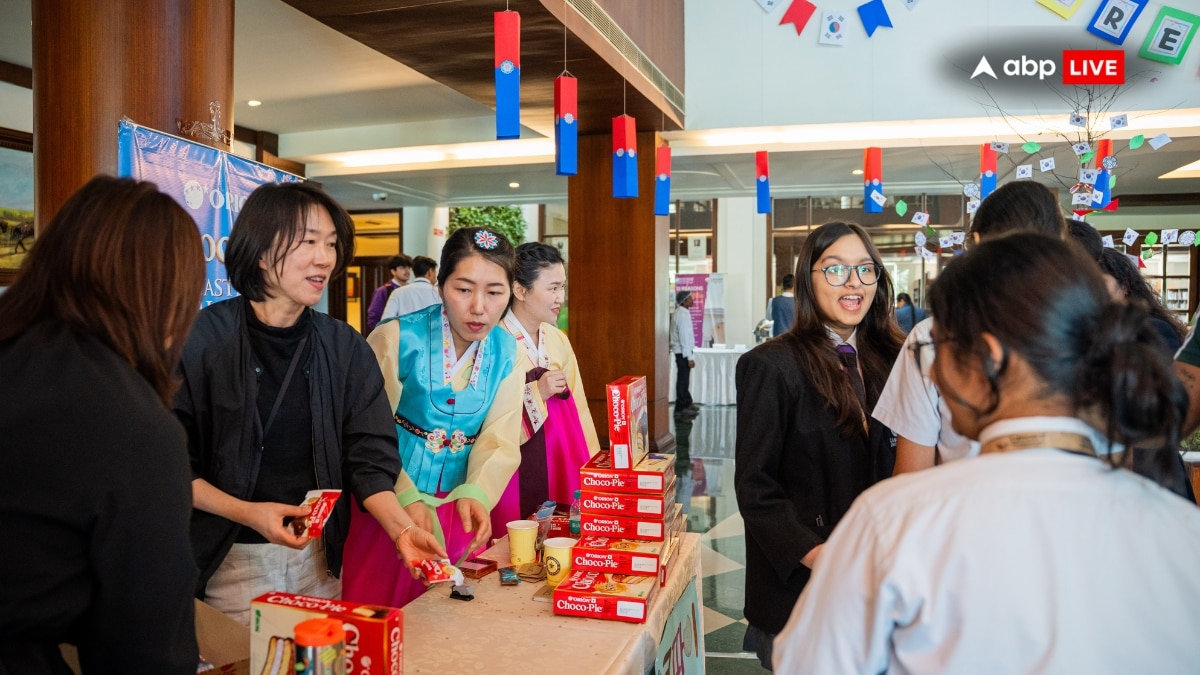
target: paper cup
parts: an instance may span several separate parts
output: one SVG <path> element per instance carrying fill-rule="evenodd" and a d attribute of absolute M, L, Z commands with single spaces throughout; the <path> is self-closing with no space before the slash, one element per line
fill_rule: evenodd
<path fill-rule="evenodd" d="M 555 587 L 561 583 L 569 574 L 571 569 L 571 561 L 572 547 L 577 543 L 576 539 L 565 537 L 556 537 L 545 540 L 543 552 L 548 586 Z"/>
<path fill-rule="evenodd" d="M 539 526 L 537 522 L 532 520 L 515 520 L 507 523 L 510 551 L 510 559 L 513 565 L 521 565 L 536 562 L 536 551 L 535 544 Z"/>

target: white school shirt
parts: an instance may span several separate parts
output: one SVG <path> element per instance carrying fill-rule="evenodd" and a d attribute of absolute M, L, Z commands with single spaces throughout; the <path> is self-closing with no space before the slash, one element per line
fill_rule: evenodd
<path fill-rule="evenodd" d="M 417 311 L 442 302 L 440 295 L 435 287 L 426 278 L 418 277 L 408 284 L 396 289 L 390 294 L 380 321 Z"/>
<path fill-rule="evenodd" d="M 951 673 L 989 674 L 1076 673 L 1125 675 L 1131 673 L 1194 674 L 1200 664 L 1200 643 L 1195 630 L 1200 603 L 1200 509 L 1141 476 L 1092 457 L 1047 448 L 995 453 L 885 480 L 862 494 L 828 539 L 809 582 L 774 647 L 776 673 L 898 674 Z M 987 427 L 979 440 L 1028 431 L 1063 431 L 1088 434 L 1103 452 L 1103 437 L 1077 419 L 1056 417 L 1003 420 Z"/>
<path fill-rule="evenodd" d="M 943 463 L 979 455 L 979 444 L 955 432 L 951 424 L 951 414 L 929 374 L 934 351 L 931 347 L 922 352 L 922 364 L 919 370 L 910 348 L 918 342 L 930 342 L 933 319 L 927 318 L 916 325 L 907 337 L 872 413 L 873 417 L 898 435 L 918 444 L 937 448 Z"/>

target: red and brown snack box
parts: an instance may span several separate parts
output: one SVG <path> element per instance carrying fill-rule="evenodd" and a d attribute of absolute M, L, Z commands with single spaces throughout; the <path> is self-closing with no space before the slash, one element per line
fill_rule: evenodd
<path fill-rule="evenodd" d="M 497 561 L 476 557 L 467 560 L 459 565 L 459 569 L 465 577 L 478 579 L 484 577 L 497 570 Z"/>
<path fill-rule="evenodd" d="M 618 574 L 581 570 L 572 570 L 571 574 L 555 588 L 553 595 L 553 612 L 557 614 L 640 623 L 644 623 L 648 613 L 648 604 L 659 587 L 657 576 Z"/>
<path fill-rule="evenodd" d="M 380 675 L 403 675 L 403 615 L 401 609 L 271 591 L 254 599 L 251 605 L 251 648 L 250 673 L 267 672 L 268 658 L 282 656 L 292 641 L 296 624 L 312 618 L 333 618 L 341 621 L 345 634 L 345 673 Z"/>
<path fill-rule="evenodd" d="M 551 517 L 550 528 L 544 538 L 563 537 L 571 537 L 570 531 L 569 514 L 566 512 L 555 511 Z M 530 514 L 526 519 L 537 521 L 536 514 Z"/>
<path fill-rule="evenodd" d="M 654 542 L 623 539 L 601 536 L 585 536 L 572 548 L 572 570 L 599 571 L 620 574 L 654 575 L 658 573 L 661 563 L 661 558 L 666 551 L 667 545 L 663 542 Z"/>
<path fill-rule="evenodd" d="M 608 451 L 601 451 L 581 468 L 581 490 L 611 493 L 662 495 L 675 477 L 675 456 L 671 454 L 650 454 L 632 469 L 617 469 L 613 467 Z"/>
<path fill-rule="evenodd" d="M 582 513 L 580 518 L 581 530 L 581 535 L 604 536 L 616 538 L 650 541 L 664 541 L 667 537 L 666 522 L 660 518 L 649 518 L 610 516 Z"/>
<path fill-rule="evenodd" d="M 649 452 L 648 414 L 647 409 L 646 380 L 645 376 L 626 376 L 606 385 L 610 451 L 614 468 L 628 469 L 637 465 Z"/>
<path fill-rule="evenodd" d="M 612 493 L 592 490 L 581 490 L 580 499 L 581 513 L 590 513 L 598 515 L 623 515 L 621 516 L 664 518 L 671 513 L 671 505 L 675 502 L 676 482 L 673 478 L 662 495 Z"/>
<path fill-rule="evenodd" d="M 296 536 L 304 535 L 313 538 L 321 538 L 325 524 L 332 513 L 342 491 L 333 489 L 309 490 L 300 506 L 307 506 L 312 507 L 309 515 L 303 518 L 296 518 L 291 521 L 291 527 Z"/>

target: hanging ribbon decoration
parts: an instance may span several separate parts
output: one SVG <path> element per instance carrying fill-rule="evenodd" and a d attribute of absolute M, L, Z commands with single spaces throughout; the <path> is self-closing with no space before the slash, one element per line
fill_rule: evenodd
<path fill-rule="evenodd" d="M 506 10 L 494 13 L 494 49 L 496 113 L 496 136 L 498 140 L 515 139 L 520 137 L 520 16 L 518 12 Z"/>
<path fill-rule="evenodd" d="M 654 214 L 658 216 L 666 216 L 670 215 L 671 165 L 672 154 L 670 146 L 663 145 L 658 147 L 656 153 L 655 207 Z"/>
<path fill-rule="evenodd" d="M 555 136 L 556 149 L 555 162 L 556 174 L 562 176 L 573 176 L 578 174 L 578 129 L 577 78 L 565 73 L 555 78 L 554 87 Z"/>
<path fill-rule="evenodd" d="M 613 158 L 613 196 L 617 198 L 638 198 L 638 174 L 636 148 L 636 123 L 635 118 L 624 114 L 612 118 Z"/>
<path fill-rule="evenodd" d="M 997 152 L 992 147 L 990 143 L 986 143 L 980 145 L 980 192 L 979 199 L 983 200 L 995 190 L 997 186 Z"/>
<path fill-rule="evenodd" d="M 767 151 L 759 151 L 755 152 L 756 178 L 757 214 L 767 214 L 771 212 L 771 203 L 769 173 L 769 160 Z"/>
<path fill-rule="evenodd" d="M 1103 209 L 1109 206 L 1112 201 L 1111 186 L 1111 178 L 1112 174 L 1106 163 L 1115 166 L 1113 156 L 1112 139 L 1101 139 L 1097 142 L 1095 158 L 1096 163 L 1095 168 L 1099 169 L 1096 183 L 1093 187 L 1094 193 L 1100 193 L 1101 198 L 1098 202 L 1093 195 L 1092 208 Z"/>
<path fill-rule="evenodd" d="M 863 174 L 864 178 L 864 213 L 882 213 L 884 204 L 873 196 L 873 192 L 883 196 L 882 173 L 882 149 L 878 147 L 867 147 L 864 152 Z"/>

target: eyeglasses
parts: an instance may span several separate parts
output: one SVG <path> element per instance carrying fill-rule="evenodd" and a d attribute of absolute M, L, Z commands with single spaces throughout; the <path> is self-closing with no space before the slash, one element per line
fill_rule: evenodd
<path fill-rule="evenodd" d="M 931 365 L 935 359 L 936 347 L 938 344 L 951 341 L 947 338 L 933 339 L 929 341 L 917 341 L 909 345 L 908 348 L 913 357 L 919 372 L 926 376 L 929 374 L 924 370 Z"/>
<path fill-rule="evenodd" d="M 823 273 L 828 284 L 835 287 L 843 286 L 849 282 L 852 270 L 856 273 L 860 282 L 864 285 L 874 285 L 879 281 L 879 265 L 872 263 L 863 265 L 851 266 L 839 264 L 813 269 L 813 272 L 819 271 Z"/>

